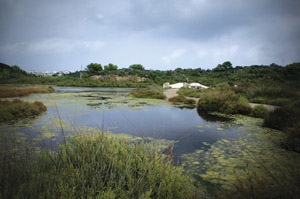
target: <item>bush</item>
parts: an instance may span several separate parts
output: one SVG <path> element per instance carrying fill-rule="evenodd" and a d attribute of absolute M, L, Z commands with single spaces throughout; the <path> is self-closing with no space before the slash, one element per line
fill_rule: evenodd
<path fill-rule="evenodd" d="M 202 111 L 207 113 L 214 112 L 219 112 L 227 114 L 240 114 L 249 115 L 251 112 L 251 107 L 250 107 L 248 102 L 246 99 L 239 96 L 230 91 L 219 91 L 217 92 L 207 92 L 199 99 L 198 106 L 198 111 Z"/>
<path fill-rule="evenodd" d="M 252 110 L 252 111 L 251 115 L 258 118 L 265 118 L 268 114 L 269 112 L 267 108 L 262 105 L 257 105 L 259 106 L 255 106 Z"/>
<path fill-rule="evenodd" d="M 184 198 L 188 199 L 192 198 L 196 198 L 195 192 L 197 191 L 191 178 L 183 175 L 183 168 L 172 166 L 172 162 L 163 155 L 157 154 L 146 148 L 150 147 L 142 142 L 140 144 L 128 142 L 129 140 L 121 139 L 106 135 L 102 133 L 96 134 L 80 133 L 75 137 L 70 137 L 70 142 L 59 146 L 57 152 L 51 152 L 44 148 L 41 148 L 41 153 L 37 153 L 33 149 L 29 155 L 30 159 L 26 156 L 21 164 L 17 164 L 14 155 L 10 156 L 5 156 L 6 164 L 1 165 L 1 170 L 0 187 L 3 198 L 125 198 Z"/>
<path fill-rule="evenodd" d="M 166 97 L 161 91 L 157 91 L 148 89 L 135 89 L 130 93 L 130 97 L 131 96 L 138 98 L 144 98 L 161 99 L 166 99 Z"/>

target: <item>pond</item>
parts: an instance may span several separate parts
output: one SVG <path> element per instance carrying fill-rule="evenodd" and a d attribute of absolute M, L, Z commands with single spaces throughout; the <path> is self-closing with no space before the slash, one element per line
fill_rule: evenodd
<path fill-rule="evenodd" d="M 276 162 L 286 156 L 286 152 L 280 147 L 280 139 L 285 136 L 281 132 L 261 127 L 262 120 L 243 116 L 235 116 L 225 117 L 209 116 L 198 113 L 196 108 L 192 109 L 177 107 L 164 100 L 144 99 L 138 99 L 127 96 L 132 89 L 88 88 L 64 87 L 55 87 L 56 92 L 48 94 L 33 94 L 22 99 L 29 102 L 42 101 L 47 107 L 49 111 L 34 119 L 23 120 L 12 124 L 5 123 L 0 126 L 1 133 L 15 135 L 22 140 L 26 140 L 29 136 L 34 139 L 43 141 L 48 145 L 62 140 L 62 135 L 72 134 L 84 131 L 92 132 L 103 131 L 115 134 L 128 135 L 138 138 L 140 137 L 161 141 L 157 143 L 173 144 L 174 164 L 181 164 L 198 179 L 206 183 L 222 186 L 229 189 L 236 175 L 242 176 L 245 167 L 255 167 L 260 162 L 273 168 L 278 166 Z M 288 152 L 294 161 L 299 161 L 299 154 Z"/>

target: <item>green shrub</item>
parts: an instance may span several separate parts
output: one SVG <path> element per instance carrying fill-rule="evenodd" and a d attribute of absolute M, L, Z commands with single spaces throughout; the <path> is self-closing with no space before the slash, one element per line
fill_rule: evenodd
<path fill-rule="evenodd" d="M 198 111 L 202 111 L 207 113 L 214 112 L 219 112 L 229 114 L 240 114 L 249 115 L 251 112 L 251 108 L 249 105 L 248 101 L 244 98 L 237 95 L 230 91 L 219 91 L 217 92 L 208 92 L 204 94 L 203 95 L 199 100 L 198 105 Z"/>
<path fill-rule="evenodd" d="M 262 105 L 257 105 L 259 106 L 254 106 L 256 107 L 252 108 L 252 112 L 251 115 L 258 118 L 263 118 L 267 116 L 269 112 L 267 108 Z"/>
<path fill-rule="evenodd" d="M 69 142 L 59 146 L 57 152 L 51 152 L 43 147 L 41 153 L 36 153 L 33 149 L 28 156 L 24 157 L 22 164 L 17 164 L 15 157 L 7 154 L 1 161 L 6 160 L 5 164 L 1 164 L 1 170 L 0 187 L 3 198 L 125 198 L 184 198 L 188 199 L 192 198 L 196 198 L 196 189 L 191 178 L 183 175 L 183 168 L 172 166 L 172 162 L 162 155 L 152 152 L 147 144 L 141 143 L 132 143 L 127 140 L 105 135 L 103 133 L 95 134 L 81 133 L 75 137 L 71 137 Z"/>
<path fill-rule="evenodd" d="M 130 97 L 131 96 L 138 98 L 144 98 L 161 99 L 166 99 L 166 96 L 162 93 L 164 92 L 154 90 L 146 89 L 135 89 L 130 93 Z"/>

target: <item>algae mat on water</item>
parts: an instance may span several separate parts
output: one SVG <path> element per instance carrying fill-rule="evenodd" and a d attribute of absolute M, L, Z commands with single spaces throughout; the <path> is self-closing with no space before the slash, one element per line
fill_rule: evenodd
<path fill-rule="evenodd" d="M 294 165 L 298 171 L 299 170 L 300 164 L 300 154 L 286 151 L 280 146 L 281 140 L 285 138 L 285 136 L 283 132 L 262 127 L 262 121 L 263 120 L 244 116 L 231 116 L 234 117 L 234 122 L 230 123 L 224 123 L 222 128 L 217 129 L 221 131 L 225 128 L 238 128 L 238 139 L 234 140 L 221 139 L 211 145 L 208 150 L 198 150 L 190 154 L 184 154 L 183 157 L 185 161 L 183 165 L 192 175 L 204 182 L 205 182 L 220 186 L 226 189 L 231 189 L 237 178 L 244 180 L 247 176 L 247 172 L 255 172 L 257 176 L 262 176 L 266 170 L 273 176 L 279 175 L 287 169 L 283 163 L 288 160 L 290 165 Z"/>

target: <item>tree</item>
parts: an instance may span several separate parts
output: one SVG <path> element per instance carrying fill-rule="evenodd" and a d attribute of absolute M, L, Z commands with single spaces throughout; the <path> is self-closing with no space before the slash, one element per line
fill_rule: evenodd
<path fill-rule="evenodd" d="M 130 69 L 135 70 L 144 70 L 146 69 L 142 66 L 144 65 L 138 64 L 133 64 L 129 66 Z"/>
<path fill-rule="evenodd" d="M 118 70 L 118 66 L 111 63 L 109 63 L 109 64 L 104 66 L 104 70 L 109 71 L 117 71 Z"/>
<path fill-rule="evenodd" d="M 87 72 L 89 76 L 95 75 L 99 75 L 100 73 L 103 69 L 101 64 L 95 63 L 89 63 L 91 64 L 87 65 L 86 69 L 85 69 Z"/>
<path fill-rule="evenodd" d="M 218 64 L 216 68 L 213 69 L 213 71 L 223 71 L 228 70 L 233 68 L 232 65 L 233 64 L 229 61 L 227 61 L 222 64 Z"/>

